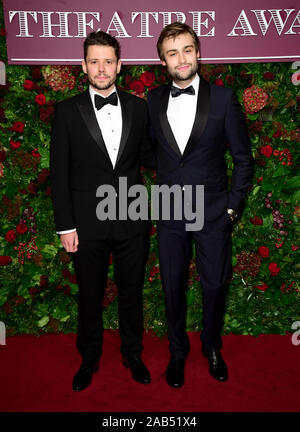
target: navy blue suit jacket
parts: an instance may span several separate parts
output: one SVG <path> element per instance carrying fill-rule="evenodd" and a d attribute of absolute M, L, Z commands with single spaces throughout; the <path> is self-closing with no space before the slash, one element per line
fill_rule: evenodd
<path fill-rule="evenodd" d="M 204 220 L 215 220 L 227 207 L 241 212 L 245 196 L 252 177 L 253 167 L 253 160 L 246 125 L 241 108 L 232 90 L 209 83 L 201 77 L 200 81 L 196 114 L 191 134 L 183 154 L 180 151 L 167 118 L 167 110 L 170 91 L 170 85 L 161 86 L 152 90 L 148 96 L 148 105 L 151 122 L 151 127 L 157 146 L 157 183 L 170 185 L 204 185 Z M 228 188 L 227 168 L 224 156 L 227 145 L 233 158 L 234 166 L 230 190 Z"/>

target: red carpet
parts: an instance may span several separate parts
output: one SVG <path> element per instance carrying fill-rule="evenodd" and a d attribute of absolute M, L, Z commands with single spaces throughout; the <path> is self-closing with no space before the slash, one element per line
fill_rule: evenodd
<path fill-rule="evenodd" d="M 103 355 L 101 359 L 99 372 L 95 374 L 91 386 L 82 392 L 74 393 L 71 389 L 72 378 L 80 364 L 80 357 L 75 348 L 76 335 L 46 335 L 38 338 L 30 336 L 19 336 L 7 338 L 5 346 L 0 346 L 0 412 L 7 412 L 64 412 L 209 412 L 213 411 L 250 412 L 298 412 L 300 405 L 300 385 L 299 362 L 300 345 L 294 346 L 291 341 L 291 335 L 262 335 L 258 337 L 229 335 L 223 337 L 223 356 L 229 367 L 229 380 L 225 383 L 220 383 L 211 378 L 208 372 L 207 360 L 202 357 L 199 333 L 190 333 L 191 351 L 186 364 L 186 384 L 180 389 L 173 389 L 168 386 L 163 375 L 169 359 L 167 338 L 162 340 L 149 334 L 144 334 L 144 347 L 143 358 L 152 375 L 152 385 L 144 386 L 133 381 L 128 370 L 123 367 L 119 350 L 119 334 L 115 331 L 105 331 Z"/>

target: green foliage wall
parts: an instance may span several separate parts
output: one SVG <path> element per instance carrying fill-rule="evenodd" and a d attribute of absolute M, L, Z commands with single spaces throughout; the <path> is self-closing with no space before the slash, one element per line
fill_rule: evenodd
<path fill-rule="evenodd" d="M 6 325 L 8 334 L 76 331 L 78 287 L 70 259 L 61 246 L 54 227 L 49 176 L 49 149 L 51 122 L 55 103 L 87 88 L 86 79 L 79 66 L 8 66 L 6 57 L 5 32 L 1 14 L 0 31 L 0 60 L 6 63 L 7 84 L 0 86 L 0 318 Z M 233 272 L 230 285 L 224 331 L 242 334 L 281 333 L 291 330 L 291 324 L 299 318 L 299 229 L 297 225 L 300 216 L 298 162 L 300 134 L 300 87 L 292 83 L 291 78 L 294 71 L 291 63 L 201 65 L 201 74 L 208 80 L 234 89 L 245 112 L 255 160 L 255 172 L 243 215 L 233 232 Z M 151 246 L 144 287 L 144 327 L 160 335 L 166 332 L 163 291 L 161 287 L 157 249 L 155 224 L 152 225 Z M 124 66 L 118 79 L 119 87 L 146 99 L 149 89 L 166 82 L 168 78 L 165 70 L 158 66 Z M 202 317 L 201 285 L 192 259 L 187 294 L 188 309 L 187 330 L 200 330 Z M 113 280 L 113 262 L 110 267 L 108 284 L 103 303 L 105 328 L 118 328 L 117 305 L 117 290 Z M 149 187 L 155 178 L 155 172 L 144 171 L 145 182 Z M 228 152 L 226 156 L 229 178 L 233 167 L 231 157 Z M 300 75 L 295 82 L 300 82 Z"/>

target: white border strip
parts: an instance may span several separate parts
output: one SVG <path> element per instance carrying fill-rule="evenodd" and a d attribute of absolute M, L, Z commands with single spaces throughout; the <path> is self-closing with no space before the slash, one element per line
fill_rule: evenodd
<path fill-rule="evenodd" d="M 282 59 L 287 58 L 285 59 L 294 58 L 300 58 L 300 55 L 290 55 L 286 56 L 272 56 L 250 57 L 237 57 L 215 58 L 201 58 L 198 60 L 203 60 L 207 61 L 214 60 L 250 60 L 273 59 Z M 83 60 L 81 59 L 63 59 L 45 58 L 47 59 L 40 58 L 36 59 L 28 58 L 12 58 L 9 60 L 14 61 L 45 61 L 76 62 L 80 62 Z M 144 59 L 138 58 L 140 59 L 121 59 L 121 61 L 138 61 L 136 62 L 149 61 L 160 62 L 159 58 L 153 59 Z"/>

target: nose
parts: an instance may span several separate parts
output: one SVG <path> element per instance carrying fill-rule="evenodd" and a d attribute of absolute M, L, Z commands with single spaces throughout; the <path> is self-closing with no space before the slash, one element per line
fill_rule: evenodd
<path fill-rule="evenodd" d="M 100 72 L 104 72 L 105 70 L 104 66 L 104 62 L 101 62 L 101 60 L 98 64 L 98 71 Z"/>
<path fill-rule="evenodd" d="M 183 52 L 179 52 L 178 57 L 179 62 L 180 64 L 184 64 L 185 62 L 185 53 Z"/>

